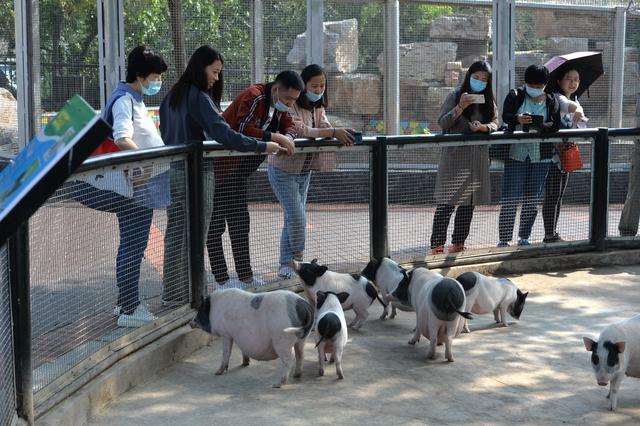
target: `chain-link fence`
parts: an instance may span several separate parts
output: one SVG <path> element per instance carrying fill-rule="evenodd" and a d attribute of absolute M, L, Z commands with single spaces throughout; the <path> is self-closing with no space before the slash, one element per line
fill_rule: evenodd
<path fill-rule="evenodd" d="M 288 158 L 270 156 L 240 155 L 231 156 L 214 151 L 207 154 L 211 160 L 205 161 L 205 181 L 212 177 L 214 189 L 205 193 L 205 199 L 213 195 L 211 215 L 208 224 L 206 267 L 209 284 L 226 285 L 232 284 L 247 288 L 273 283 L 285 285 L 284 281 L 297 277 L 292 269 L 292 261 L 316 259 L 334 269 L 344 271 L 359 270 L 369 259 L 369 147 L 348 149 L 322 149 L 306 148 L 296 157 Z"/>
<path fill-rule="evenodd" d="M 153 327 L 150 323 L 176 308 L 190 303 L 189 274 L 179 273 L 188 270 L 186 188 L 183 159 L 170 163 L 167 158 L 88 172 L 73 176 L 30 219 L 31 297 L 33 347 L 34 393 L 38 392 L 108 344 L 142 326 Z"/>
<path fill-rule="evenodd" d="M 5 426 L 11 425 L 14 420 L 16 409 L 16 403 L 14 377 L 14 360 L 13 343 L 12 320 L 12 313 L 10 299 L 9 263 L 7 245 L 3 243 L 0 247 L 0 370 L 2 373 L 0 376 L 0 425 Z"/>
<path fill-rule="evenodd" d="M 389 151 L 389 241 L 391 257 L 402 261 L 422 261 L 426 256 L 455 254 L 459 255 L 515 246 L 524 247 L 538 243 L 576 242 L 588 240 L 591 196 L 591 143 L 579 143 L 583 167 L 573 173 L 564 173 L 557 158 L 536 162 L 520 161 L 518 145 L 531 144 L 543 146 L 536 141 L 521 141 L 516 144 L 494 145 L 494 149 L 503 146 L 506 151 L 489 159 L 489 145 L 452 143 L 442 148 L 434 144 L 410 145 L 398 145 Z"/>
<path fill-rule="evenodd" d="M 638 229 L 638 222 L 640 218 L 640 188 L 638 184 L 640 180 L 638 173 L 640 169 L 640 141 L 630 138 L 612 139 L 610 147 L 609 170 L 609 197 L 608 220 L 608 237 L 636 237 Z"/>

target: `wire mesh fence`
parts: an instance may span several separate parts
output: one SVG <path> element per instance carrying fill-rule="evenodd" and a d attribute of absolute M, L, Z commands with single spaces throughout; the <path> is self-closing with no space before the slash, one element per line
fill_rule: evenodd
<path fill-rule="evenodd" d="M 6 243 L 0 246 L 0 370 L 2 373 L 0 376 L 0 425 L 5 426 L 11 425 L 14 420 L 16 409 L 15 389 L 14 378 L 14 360 L 11 305 L 10 300 L 10 287 L 8 257 L 8 252 Z"/>
<path fill-rule="evenodd" d="M 590 165 L 591 151 L 589 143 L 579 144 L 584 168 L 572 173 L 562 173 L 559 165 L 556 161 L 533 162 L 514 160 L 519 158 L 516 144 L 508 145 L 508 159 L 490 161 L 488 145 L 465 145 L 457 143 L 443 148 L 433 145 L 401 145 L 389 151 L 389 244 L 391 257 L 403 261 L 423 261 L 425 256 L 472 253 L 484 250 L 517 246 L 521 248 L 541 243 L 572 242 L 587 240 L 589 236 L 589 220 L 591 169 Z"/>
<path fill-rule="evenodd" d="M 35 393 L 111 342 L 189 302 L 189 275 L 176 277 L 172 272 L 187 263 L 180 256 L 186 257 L 179 242 L 186 239 L 186 214 L 176 205 L 185 204 L 186 183 L 175 170 L 184 169 L 184 160 L 170 161 L 164 159 L 89 172 L 71 177 L 30 220 L 31 297 L 33 350 L 33 376 Z"/>
<path fill-rule="evenodd" d="M 555 56 L 574 52 L 595 51 L 602 53 L 604 74 L 597 79 L 579 99 L 589 120 L 588 127 L 609 126 L 612 115 L 611 105 L 614 101 L 612 85 L 612 79 L 620 65 L 614 61 L 615 14 L 607 11 L 594 11 L 548 8 L 516 8 L 515 87 L 524 86 L 524 74 L 527 67 L 534 64 L 544 65 Z M 632 101 L 635 105 L 635 93 L 632 97 L 625 91 L 624 102 Z M 622 117 L 625 122 L 629 120 L 629 111 L 625 110 L 626 115 Z M 571 25 L 572 21 L 580 25 Z"/>
<path fill-rule="evenodd" d="M 456 6 L 445 3 L 437 5 L 414 1 L 401 1 L 400 9 L 400 134 L 422 134 L 442 129 L 438 123 L 440 108 L 446 96 L 456 87 L 462 84 L 467 70 L 472 63 L 481 60 L 490 60 L 491 45 L 492 11 L 491 7 L 480 7 Z"/>
<path fill-rule="evenodd" d="M 212 160 L 207 167 L 215 171 L 215 186 L 211 219 L 208 224 L 207 253 L 205 260 L 210 291 L 222 285 L 249 288 L 278 282 L 286 286 L 290 278 L 298 281 L 291 264 L 294 259 L 308 261 L 315 258 L 334 269 L 344 271 L 359 270 L 369 259 L 369 151 L 366 146 L 355 150 L 321 151 L 307 147 L 298 155 L 300 166 L 308 156 L 323 159 L 309 162 L 315 169 L 321 163 L 320 170 L 292 171 L 290 162 L 297 162 L 296 158 L 281 158 L 250 155 L 221 156 L 214 151 L 207 154 Z"/>
<path fill-rule="evenodd" d="M 640 218 L 640 189 L 638 185 L 640 178 L 638 174 L 640 167 L 640 141 L 631 139 L 611 139 L 609 169 L 609 197 L 608 220 L 608 237 L 636 237 L 638 229 L 638 222 Z"/>

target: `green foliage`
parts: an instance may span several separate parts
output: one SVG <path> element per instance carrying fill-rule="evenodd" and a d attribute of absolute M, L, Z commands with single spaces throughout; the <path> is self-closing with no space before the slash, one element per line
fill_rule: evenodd
<path fill-rule="evenodd" d="M 545 40 L 537 37 L 536 34 L 536 27 L 537 23 L 534 14 L 528 10 L 517 10 L 516 15 L 516 26 L 517 30 L 516 37 L 516 51 L 525 51 L 541 49 L 544 47 Z"/>

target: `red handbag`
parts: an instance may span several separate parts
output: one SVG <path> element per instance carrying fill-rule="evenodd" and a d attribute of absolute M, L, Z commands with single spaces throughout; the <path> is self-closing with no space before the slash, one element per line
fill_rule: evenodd
<path fill-rule="evenodd" d="M 575 142 L 562 142 L 559 146 L 559 156 L 562 170 L 569 173 L 573 172 L 582 168 L 583 164 L 578 146 Z"/>
<path fill-rule="evenodd" d="M 122 151 L 115 143 L 113 139 L 107 138 L 92 152 L 90 156 L 95 156 L 99 155 Z"/>

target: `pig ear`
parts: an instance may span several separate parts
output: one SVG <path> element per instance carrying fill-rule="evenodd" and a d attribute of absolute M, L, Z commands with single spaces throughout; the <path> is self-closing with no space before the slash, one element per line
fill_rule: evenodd
<path fill-rule="evenodd" d="M 592 351 L 593 347 L 594 346 L 596 342 L 595 342 L 591 339 L 590 338 L 585 336 L 583 339 L 584 344 L 587 351 Z"/>
<path fill-rule="evenodd" d="M 617 348 L 619 353 L 623 353 L 626 347 L 626 342 L 622 341 L 623 342 L 619 342 L 615 343 L 615 345 Z"/>
<path fill-rule="evenodd" d="M 345 301 L 349 298 L 350 294 L 345 292 L 341 292 L 336 295 L 341 304 L 347 302 Z"/>
<path fill-rule="evenodd" d="M 318 291 L 316 294 L 316 308 L 318 309 L 324 304 L 326 297 L 326 293 L 322 291 Z"/>
<path fill-rule="evenodd" d="M 328 267 L 326 266 L 320 266 L 317 271 L 317 276 L 322 276 L 328 269 Z"/>
<path fill-rule="evenodd" d="M 312 264 L 316 264 L 318 263 L 318 259 L 316 258 L 314 258 L 311 262 Z"/>

